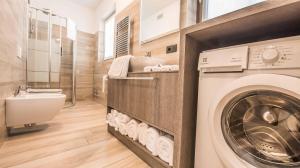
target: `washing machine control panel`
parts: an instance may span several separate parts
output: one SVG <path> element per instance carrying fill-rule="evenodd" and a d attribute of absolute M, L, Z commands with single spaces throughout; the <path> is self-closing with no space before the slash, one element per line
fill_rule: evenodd
<path fill-rule="evenodd" d="M 270 41 L 265 43 L 254 45 L 249 47 L 249 62 L 248 69 L 272 69 L 277 68 L 275 69 L 288 68 L 300 68 L 300 42 L 299 37 L 297 41 L 297 39 L 281 41 Z"/>

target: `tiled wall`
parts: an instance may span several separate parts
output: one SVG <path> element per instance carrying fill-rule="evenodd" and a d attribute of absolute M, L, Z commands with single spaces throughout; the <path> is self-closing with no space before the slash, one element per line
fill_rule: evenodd
<path fill-rule="evenodd" d="M 77 48 L 76 69 L 76 94 L 77 100 L 80 100 L 93 99 L 94 73 L 94 63 L 96 55 L 96 35 L 82 32 L 79 31 L 77 35 Z"/>
<path fill-rule="evenodd" d="M 2 143 L 6 133 L 5 126 L 5 98 L 13 95 L 15 89 L 20 85 L 24 85 L 26 76 L 25 69 L 26 47 L 26 31 L 24 31 L 26 26 L 26 18 L 25 20 L 26 12 L 26 0 L 0 0 L 0 4 L 1 8 L 0 13 L 0 22 L 1 20 L 0 29 L 0 144 Z M 22 58 L 17 58 L 17 51 L 18 46 L 23 47 Z"/>

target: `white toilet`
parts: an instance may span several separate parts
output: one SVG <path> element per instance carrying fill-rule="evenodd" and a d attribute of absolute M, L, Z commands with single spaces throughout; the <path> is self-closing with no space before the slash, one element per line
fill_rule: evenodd
<path fill-rule="evenodd" d="M 46 122 L 54 118 L 57 113 L 64 107 L 66 97 L 67 96 L 56 90 L 55 92 L 51 92 L 51 90 L 47 90 L 47 92 L 42 93 L 42 89 L 38 91 L 26 92 L 21 93 L 16 96 L 13 96 L 6 99 L 6 127 L 11 128 L 26 125 L 31 125 L 33 124 Z"/>

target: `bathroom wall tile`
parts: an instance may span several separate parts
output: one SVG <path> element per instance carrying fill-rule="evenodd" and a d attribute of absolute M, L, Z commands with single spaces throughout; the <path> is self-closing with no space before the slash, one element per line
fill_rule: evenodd
<path fill-rule="evenodd" d="M 26 22 L 25 18 L 26 14 L 25 8 L 26 6 L 26 0 L 13 0 L 5 1 L 1 0 L 0 3 L 1 8 L 0 13 L 0 18 L 1 22 L 6 24 L 1 24 L 0 29 L 0 147 L 6 135 L 5 116 L 5 98 L 11 96 L 16 88 L 20 85 L 25 85 L 25 74 L 26 42 L 25 30 Z M 23 52 L 22 59 L 17 58 L 17 51 L 18 47 L 23 47 Z"/>
<path fill-rule="evenodd" d="M 91 99 L 93 98 L 94 74 L 93 76 L 94 70 L 94 63 L 96 56 L 96 39 L 97 39 L 96 35 L 82 32 L 79 31 L 77 35 L 78 35 L 77 40 L 78 40 L 77 45 L 76 69 L 76 94 L 77 100 Z"/>

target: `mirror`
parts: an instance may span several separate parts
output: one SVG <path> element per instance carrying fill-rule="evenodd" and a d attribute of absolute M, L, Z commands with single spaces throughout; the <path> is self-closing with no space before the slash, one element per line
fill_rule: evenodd
<path fill-rule="evenodd" d="M 225 14 L 238 10 L 264 1 L 266 0 L 226 0 L 204 0 L 203 11 L 203 21 L 208 20 Z"/>
<path fill-rule="evenodd" d="M 180 17 L 180 0 L 141 0 L 140 13 L 141 11 L 140 18 L 140 42 L 141 44 L 149 42 L 166 35 L 179 31 L 180 21 L 179 23 Z"/>

